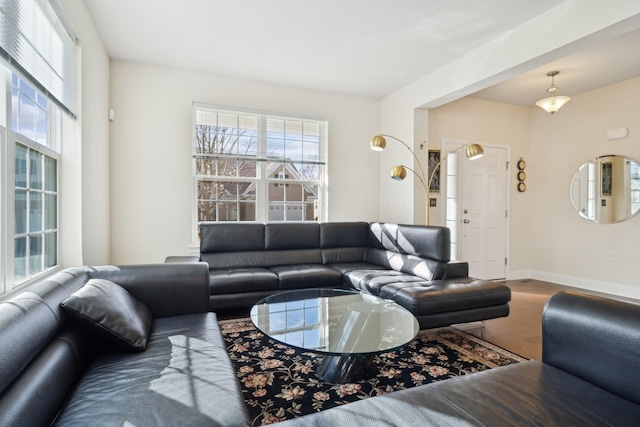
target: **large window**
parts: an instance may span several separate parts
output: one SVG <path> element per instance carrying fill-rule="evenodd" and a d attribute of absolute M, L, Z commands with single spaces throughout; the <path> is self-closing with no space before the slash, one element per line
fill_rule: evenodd
<path fill-rule="evenodd" d="M 7 137 L 3 144 L 3 159 L 7 159 L 2 165 L 4 186 L 7 190 L 3 198 L 4 211 L 7 219 L 3 234 L 3 250 L 5 254 L 0 283 L 0 293 L 8 291 L 32 279 L 58 265 L 59 252 L 58 203 L 59 125 L 59 109 L 24 79 L 4 67 L 0 67 L 3 74 L 11 73 L 10 88 L 11 100 L 8 112 L 10 128 L 6 130 Z"/>
<path fill-rule="evenodd" d="M 59 227 L 60 188 L 58 178 L 61 168 L 60 158 L 62 136 L 61 121 L 63 112 L 75 118 L 77 87 L 78 48 L 73 28 L 66 20 L 59 0 L 34 0 L 0 1 L 0 124 L 0 296 L 46 275 L 60 263 L 60 248 L 61 233 Z"/>
<path fill-rule="evenodd" d="M 242 112 L 196 104 L 194 108 L 194 175 L 196 202 L 195 223 L 223 221 L 304 221 L 323 220 L 326 202 L 326 131 L 327 125 L 325 121 L 286 117 L 252 112 Z"/>

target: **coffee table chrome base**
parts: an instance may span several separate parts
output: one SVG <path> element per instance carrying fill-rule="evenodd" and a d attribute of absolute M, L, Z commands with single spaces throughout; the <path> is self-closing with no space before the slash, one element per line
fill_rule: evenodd
<path fill-rule="evenodd" d="M 373 356 L 337 356 L 327 355 L 324 358 L 317 372 L 319 378 L 325 382 L 341 384 L 355 382 L 360 380 L 366 377 L 373 360 Z"/>

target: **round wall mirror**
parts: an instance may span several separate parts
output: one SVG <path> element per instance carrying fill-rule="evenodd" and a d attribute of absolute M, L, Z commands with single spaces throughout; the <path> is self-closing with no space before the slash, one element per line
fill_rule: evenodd
<path fill-rule="evenodd" d="M 573 206 L 582 217 L 600 224 L 616 223 L 630 218 L 640 212 L 640 166 L 637 161 L 622 156 L 612 155 L 606 155 L 591 160 L 582 165 L 574 175 L 570 185 L 570 196 Z"/>

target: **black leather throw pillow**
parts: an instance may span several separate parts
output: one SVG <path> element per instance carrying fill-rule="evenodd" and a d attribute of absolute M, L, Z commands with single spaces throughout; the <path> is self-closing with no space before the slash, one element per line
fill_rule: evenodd
<path fill-rule="evenodd" d="M 142 351 L 146 348 L 152 322 L 152 315 L 149 309 L 142 303 L 136 299 L 125 289 L 110 281 L 102 279 L 91 279 L 80 289 L 62 301 L 61 307 L 68 311 L 78 318 L 88 322 L 124 348 L 135 351 Z"/>

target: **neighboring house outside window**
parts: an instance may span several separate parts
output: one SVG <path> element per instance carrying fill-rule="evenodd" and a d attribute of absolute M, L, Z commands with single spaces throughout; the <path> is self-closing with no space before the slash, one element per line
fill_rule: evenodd
<path fill-rule="evenodd" d="M 327 125 L 325 121 L 302 118 L 293 118 L 249 111 L 238 111 L 199 104 L 194 104 L 194 160 L 195 208 L 194 235 L 201 222 L 232 221 L 324 221 L 326 201 L 326 143 Z"/>

